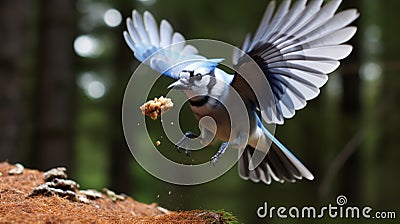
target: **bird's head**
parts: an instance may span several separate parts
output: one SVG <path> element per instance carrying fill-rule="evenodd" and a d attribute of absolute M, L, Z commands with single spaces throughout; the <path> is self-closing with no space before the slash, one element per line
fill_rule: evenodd
<path fill-rule="evenodd" d="M 196 62 L 192 63 L 181 70 L 179 75 L 179 79 L 175 82 L 168 86 L 169 89 L 185 90 L 185 92 L 191 91 L 196 95 L 211 95 L 211 90 L 215 85 L 217 81 L 214 72 L 216 67 L 221 60 L 222 59 L 212 59 L 214 60 L 209 60 Z"/>
<path fill-rule="evenodd" d="M 215 82 L 215 77 L 213 73 L 214 69 L 212 69 L 205 67 L 201 67 L 193 70 L 185 69 L 180 72 L 179 79 L 168 87 L 169 89 L 173 88 L 179 90 L 191 91 L 197 94 L 202 95 L 207 95 L 208 91 L 208 87 L 210 83 Z"/>

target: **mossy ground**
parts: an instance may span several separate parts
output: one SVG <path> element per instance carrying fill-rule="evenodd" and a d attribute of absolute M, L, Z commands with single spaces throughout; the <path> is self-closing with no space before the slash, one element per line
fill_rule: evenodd
<path fill-rule="evenodd" d="M 72 201 L 59 196 L 40 196 L 30 197 L 28 196 L 34 188 L 44 183 L 43 172 L 29 169 L 24 169 L 23 173 L 18 175 L 9 175 L 8 171 L 16 167 L 4 161 L 0 166 L 0 223 L 237 223 L 236 218 L 224 211 L 207 211 L 203 210 L 181 211 L 174 211 L 166 212 L 165 209 L 159 209 L 158 204 L 146 204 L 138 202 L 128 196 L 125 200 L 114 201 L 106 196 L 100 199 L 92 200 L 89 204 Z"/>

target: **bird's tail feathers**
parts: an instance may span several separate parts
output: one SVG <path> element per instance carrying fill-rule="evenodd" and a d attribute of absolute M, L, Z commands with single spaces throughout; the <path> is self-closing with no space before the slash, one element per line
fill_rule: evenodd
<path fill-rule="evenodd" d="M 314 177 L 311 173 L 293 154 L 289 154 L 279 148 L 276 144 L 272 143 L 271 147 L 267 154 L 259 165 L 252 169 L 252 160 L 254 160 L 253 156 L 256 154 L 255 151 L 258 153 L 255 149 L 248 145 L 245 149 L 238 163 L 239 175 L 242 179 L 248 180 L 249 179 L 256 183 L 261 181 L 266 184 L 270 184 L 272 180 L 283 183 L 284 181 L 291 182 L 295 182 L 296 180 L 300 180 L 304 178 L 312 181 Z"/>
<path fill-rule="evenodd" d="M 246 180 L 249 179 L 255 182 L 263 182 L 269 185 L 274 180 L 282 183 L 286 181 L 289 182 L 293 182 L 304 178 L 312 181 L 314 177 L 310 171 L 301 163 L 299 159 L 293 154 L 266 129 L 257 115 L 256 116 L 258 125 L 262 130 L 264 134 L 270 142 L 270 148 L 266 153 L 260 150 L 255 150 L 252 146 L 247 145 L 239 160 L 238 165 L 239 173 L 240 177 Z"/>

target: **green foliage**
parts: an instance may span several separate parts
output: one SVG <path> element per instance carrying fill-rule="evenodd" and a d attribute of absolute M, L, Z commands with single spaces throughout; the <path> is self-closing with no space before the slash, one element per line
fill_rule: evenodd
<path fill-rule="evenodd" d="M 209 212 L 202 216 L 205 220 L 212 224 L 237 224 L 239 223 L 237 218 L 230 212 L 228 212 L 222 209 L 218 210 L 210 210 Z"/>

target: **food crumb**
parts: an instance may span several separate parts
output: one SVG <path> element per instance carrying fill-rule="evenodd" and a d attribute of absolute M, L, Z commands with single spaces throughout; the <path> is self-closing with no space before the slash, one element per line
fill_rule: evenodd
<path fill-rule="evenodd" d="M 159 98 L 154 98 L 154 100 L 150 100 L 141 106 L 140 105 L 140 109 L 145 116 L 149 116 L 151 119 L 155 120 L 164 113 L 166 112 L 173 107 L 173 103 L 171 99 L 169 98 L 165 98 L 162 96 Z"/>
<path fill-rule="evenodd" d="M 158 141 L 156 141 L 155 145 L 157 146 L 161 145 L 161 143 L 158 139 Z"/>

